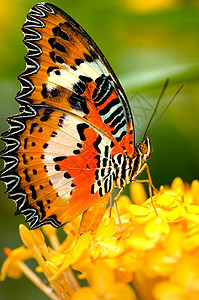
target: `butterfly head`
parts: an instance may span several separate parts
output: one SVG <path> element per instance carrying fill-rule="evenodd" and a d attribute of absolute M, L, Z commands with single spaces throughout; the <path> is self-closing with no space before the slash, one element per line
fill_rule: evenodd
<path fill-rule="evenodd" d="M 137 154 L 138 154 L 140 158 L 141 156 L 142 162 L 143 162 L 149 159 L 150 159 L 151 155 L 151 150 L 150 139 L 148 137 L 144 137 L 146 138 L 141 142 L 138 144 L 137 149 Z"/>
<path fill-rule="evenodd" d="M 149 159 L 150 159 L 151 154 L 151 150 L 150 139 L 147 137 L 145 137 L 143 141 L 138 144 L 135 148 L 134 155 L 132 161 L 131 168 L 131 172 L 128 183 L 129 182 L 133 182 L 135 179 L 140 173 L 140 171 L 144 162 Z"/>

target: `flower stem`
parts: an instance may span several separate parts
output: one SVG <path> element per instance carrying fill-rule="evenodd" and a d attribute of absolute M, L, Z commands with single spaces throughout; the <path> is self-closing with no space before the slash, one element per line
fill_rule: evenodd
<path fill-rule="evenodd" d="M 59 297 L 54 293 L 50 287 L 46 286 L 38 276 L 24 263 L 22 262 L 18 262 L 18 264 L 21 270 L 36 286 L 47 295 L 50 299 L 55 300 L 59 300 Z"/>

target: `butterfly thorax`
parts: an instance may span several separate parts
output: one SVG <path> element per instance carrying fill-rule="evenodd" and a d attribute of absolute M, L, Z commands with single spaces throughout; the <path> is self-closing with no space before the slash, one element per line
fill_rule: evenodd
<path fill-rule="evenodd" d="M 135 148 L 134 154 L 133 157 L 127 156 L 129 155 L 121 156 L 120 154 L 116 155 L 113 159 L 115 168 L 115 174 L 114 172 L 115 178 L 114 177 L 116 186 L 116 188 L 121 188 L 125 187 L 128 183 L 132 182 L 139 174 L 141 168 L 143 164 L 146 160 L 150 158 L 151 152 L 150 141 L 148 137 L 146 137 L 144 141 L 138 144 Z"/>

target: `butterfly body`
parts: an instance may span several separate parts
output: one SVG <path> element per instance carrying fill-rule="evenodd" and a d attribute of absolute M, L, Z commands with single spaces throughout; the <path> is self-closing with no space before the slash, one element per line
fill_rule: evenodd
<path fill-rule="evenodd" d="M 19 77 L 22 87 L 16 98 L 20 105 L 20 113 L 8 119 L 11 128 L 2 136 L 7 145 L 1 155 L 6 163 L 0 177 L 6 183 L 10 198 L 14 199 L 17 204 L 17 213 L 24 214 L 32 229 L 48 223 L 57 228 L 100 203 L 102 212 L 114 187 L 122 189 L 138 175 L 144 161 L 150 157 L 150 145 L 148 137 L 136 147 L 134 143 L 134 131 L 132 115 L 125 93 L 110 66 L 97 46 L 84 30 L 69 16 L 53 5 L 46 3 L 42 3 L 34 6 L 30 11 L 23 27 L 24 37 L 24 42 L 29 50 L 25 58 L 27 65 L 26 69 Z"/>

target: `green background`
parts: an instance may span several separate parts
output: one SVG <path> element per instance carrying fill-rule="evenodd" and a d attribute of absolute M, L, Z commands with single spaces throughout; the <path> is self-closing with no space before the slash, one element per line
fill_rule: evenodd
<path fill-rule="evenodd" d="M 142 4 L 141 9 L 136 9 L 136 1 L 130 0 L 102 0 L 98 1 L 84 0 L 55 0 L 51 2 L 63 9 L 85 28 L 98 45 L 110 63 L 121 82 L 129 98 L 135 122 L 136 142 L 140 141 L 166 78 L 170 77 L 170 82 L 157 113 L 156 120 L 182 83 L 183 88 L 167 111 L 152 130 L 149 136 L 152 141 L 153 150 L 149 165 L 155 186 L 158 187 L 162 184 L 170 184 L 176 176 L 180 176 L 185 181 L 189 182 L 198 178 L 199 156 L 199 64 L 199 7 L 196 1 L 158 1 L 164 3 L 169 3 L 168 7 L 160 9 L 156 8 L 149 10 L 145 7 L 146 1 L 137 1 Z M 18 112 L 18 105 L 14 99 L 16 92 L 21 88 L 16 78 L 25 68 L 24 56 L 26 52 L 25 47 L 22 42 L 23 37 L 21 29 L 30 8 L 38 2 L 33 1 L 12 0 L 0 2 L 0 34 L 1 38 L 0 49 L 0 132 L 7 130 L 6 117 Z M 0 203 L 0 264 L 5 258 L 3 248 L 7 246 L 12 249 L 21 245 L 17 226 L 24 221 L 22 216 L 14 216 L 15 204 L 4 195 L 5 185 L 0 183 L 1 198 Z M 11 299 L 45 299 L 47 298 L 24 277 L 20 280 L 7 279 L 0 284 L 0 299 L 6 300 Z"/>

